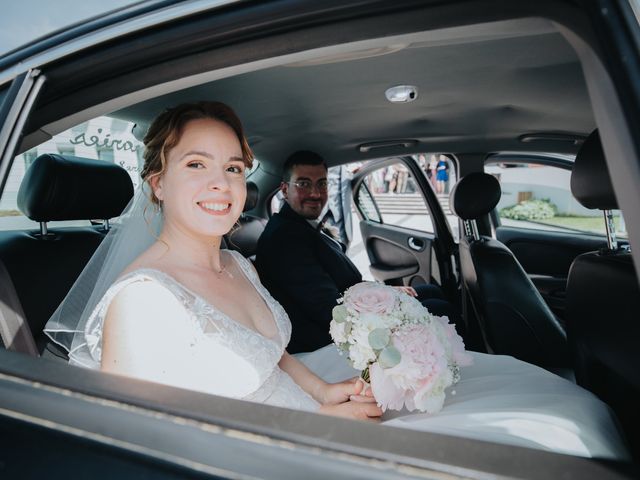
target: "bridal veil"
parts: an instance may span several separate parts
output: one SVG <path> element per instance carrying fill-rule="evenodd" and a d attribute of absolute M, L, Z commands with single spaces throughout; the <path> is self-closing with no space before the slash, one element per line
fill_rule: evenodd
<path fill-rule="evenodd" d="M 71 363 L 82 365 L 91 365 L 91 335 L 85 332 L 86 325 L 94 310 L 105 293 L 130 263 L 156 241 L 162 227 L 163 218 L 160 211 L 150 200 L 150 189 L 144 181 L 119 218 L 112 227 L 85 267 L 65 298 L 48 321 L 44 330 L 51 340 L 62 347 L 68 352 Z"/>

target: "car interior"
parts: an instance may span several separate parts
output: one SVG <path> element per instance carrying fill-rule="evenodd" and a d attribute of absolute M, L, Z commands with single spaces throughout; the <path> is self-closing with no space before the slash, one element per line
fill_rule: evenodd
<path fill-rule="evenodd" d="M 410 21 L 391 23 L 387 34 L 379 23 L 366 25 L 325 45 L 265 41 L 260 56 L 256 53 L 257 38 L 240 52 L 227 47 L 204 49 L 195 45 L 184 55 L 168 44 L 142 61 L 143 47 L 136 51 L 121 38 L 78 57 L 57 60 L 46 69 L 47 80 L 25 127 L 18 154 L 33 149 L 55 135 L 101 115 L 135 124 L 132 134 L 140 140 L 155 116 L 168 106 L 205 99 L 226 102 L 242 120 L 258 163 L 247 179 L 247 200 L 238 227 L 225 237 L 225 245 L 255 259 L 257 241 L 271 213 L 270 204 L 281 180 L 281 166 L 292 152 L 303 149 L 320 153 L 331 167 L 359 162 L 352 184 L 354 211 L 374 278 L 393 285 L 437 282 L 462 315 L 465 345 L 472 350 L 512 356 L 546 368 L 596 393 L 615 411 L 636 460 L 640 457 L 640 417 L 635 407 L 640 396 L 637 348 L 638 281 L 627 241 L 602 235 L 515 229 L 500 224 L 493 213 L 502 193 L 495 177 L 484 172 L 484 162 L 494 154 L 546 154 L 575 159 L 571 180 L 573 196 L 586 207 L 605 211 L 618 208 L 581 62 L 563 29 L 553 21 L 537 17 L 516 18 L 433 29 L 418 26 L 425 18 L 418 14 Z M 64 361 L 66 355 L 42 333 L 45 325 L 115 221 L 134 193 L 129 174 L 117 164 L 66 153 L 38 155 L 21 181 L 17 201 L 20 212 L 34 223 L 31 229 L 0 231 L 0 280 L 3 347 L 52 361 Z M 427 233 L 387 224 L 375 218 L 375 205 L 363 179 L 367 174 L 393 161 L 407 166 L 432 220 L 433 232 Z M 460 178 L 450 193 L 449 206 L 461 229 L 458 241 L 436 193 L 414 158 L 421 153 L 447 154 Z M 550 304 L 538 281 L 552 276 L 560 281 L 562 309 Z M 394 104 L 384 96 L 388 88 L 401 85 L 416 86 L 417 98 Z M 169 33 L 160 30 L 144 38 L 144 46 L 157 43 Z M 85 226 L 57 227 L 55 221 L 85 220 Z M 293 31 L 288 41 L 300 38 Z"/>

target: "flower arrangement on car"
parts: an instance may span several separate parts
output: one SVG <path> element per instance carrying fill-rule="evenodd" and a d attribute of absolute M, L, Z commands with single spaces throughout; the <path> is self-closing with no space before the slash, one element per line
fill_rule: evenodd
<path fill-rule="evenodd" d="M 429 413 L 435 413 L 442 409 L 446 395 L 445 390 L 460 380 L 460 367 L 472 364 L 472 357 L 465 350 L 463 341 L 447 318 L 433 315 L 416 299 L 398 289 L 379 283 L 363 282 L 348 288 L 333 311 L 329 333 L 341 353 L 346 354 L 353 367 L 361 372 L 362 379 L 370 384 L 375 398 L 383 410 L 401 410 L 404 406 L 410 411 L 417 410 Z"/>

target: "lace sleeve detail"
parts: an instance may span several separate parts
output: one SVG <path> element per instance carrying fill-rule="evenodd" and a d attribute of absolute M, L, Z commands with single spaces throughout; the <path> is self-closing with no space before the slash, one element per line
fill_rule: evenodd
<path fill-rule="evenodd" d="M 274 299 L 270 293 L 263 285 L 255 269 L 249 260 L 244 257 L 241 253 L 231 250 L 226 250 L 236 261 L 240 268 L 258 292 L 263 298 L 269 307 L 277 324 L 278 329 L 281 337 L 283 349 L 284 350 L 290 341 L 292 326 L 287 313 L 278 301 Z"/>
<path fill-rule="evenodd" d="M 231 255 L 244 273 L 250 281 L 254 286 L 261 285 L 257 272 L 249 260 L 244 257 L 241 253 L 233 250 L 227 249 L 226 252 Z"/>

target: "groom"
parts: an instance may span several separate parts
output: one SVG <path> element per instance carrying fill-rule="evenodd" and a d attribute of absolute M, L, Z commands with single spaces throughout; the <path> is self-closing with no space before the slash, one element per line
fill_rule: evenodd
<path fill-rule="evenodd" d="M 327 167 L 322 157 L 312 151 L 298 151 L 291 155 L 284 164 L 281 188 L 285 201 L 281 210 L 270 219 L 258 242 L 256 257 L 256 266 L 262 282 L 272 295 L 284 308 L 292 322 L 292 336 L 287 350 L 291 353 L 312 351 L 331 343 L 329 324 L 336 301 L 347 288 L 362 281 L 362 275 L 344 252 L 344 246 L 336 240 L 318 224 L 318 218 L 328 200 Z M 418 299 L 434 298 L 423 302 L 432 310 L 429 301 L 439 306 L 448 305 L 442 298 L 442 294 L 436 286 L 428 285 L 418 289 Z"/>

